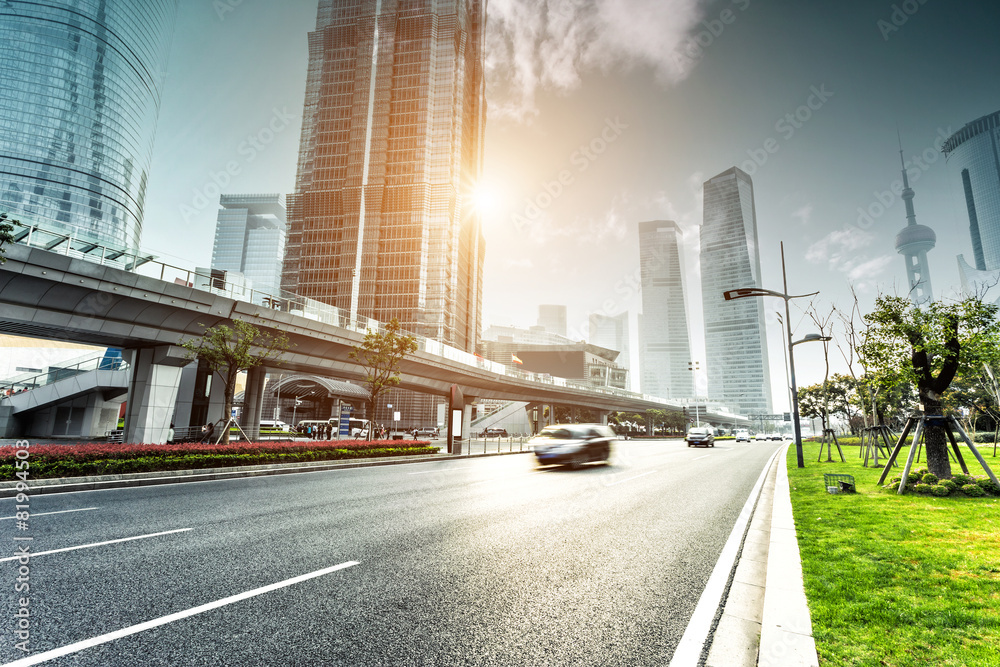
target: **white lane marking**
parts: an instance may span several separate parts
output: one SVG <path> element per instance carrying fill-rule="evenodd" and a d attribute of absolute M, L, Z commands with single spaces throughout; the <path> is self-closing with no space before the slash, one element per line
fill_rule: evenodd
<path fill-rule="evenodd" d="M 1 667 L 26 667 L 44 662 L 134 634 L 250 598 L 360 564 L 355 561 L 349 561 L 344 563 L 231 596 L 186 610 L 164 616 L 119 630 L 31 656 L 0 666 Z"/>
<path fill-rule="evenodd" d="M 154 537 L 190 531 L 193 528 L 186 528 L 132 537 L 118 539 L 102 542 L 64 548 L 34 553 L 30 554 L 31 558 L 50 554 L 90 548 Z M 0 562 L 4 562 L 16 560 L 21 556 L 15 556 L 0 559 Z"/>
<path fill-rule="evenodd" d="M 707 458 L 712 455 L 705 454 L 707 455 L 700 456 L 693 459 L 691 460 L 694 461 L 700 460 L 706 458 Z"/>
<path fill-rule="evenodd" d="M 99 508 L 95 507 L 87 507 L 89 508 L 84 508 L 50 512 L 36 513 L 30 513 L 32 518 L 40 516 L 59 514 L 66 513 L 86 511 L 95 510 Z M 17 517 L 0 517 L 0 521 L 5 520 L 12 520 Z"/>
<path fill-rule="evenodd" d="M 608 483 L 604 486 L 611 486 L 630 481 L 658 472 L 659 471 L 653 470 L 627 478 Z"/>
<path fill-rule="evenodd" d="M 731 573 L 736 562 L 736 558 L 762 486 L 775 459 L 785 449 L 779 449 L 768 460 L 747 499 L 724 547 L 668 667 L 694 667 L 699 664 L 702 652 Z M 783 464 L 783 458 L 779 464 Z"/>

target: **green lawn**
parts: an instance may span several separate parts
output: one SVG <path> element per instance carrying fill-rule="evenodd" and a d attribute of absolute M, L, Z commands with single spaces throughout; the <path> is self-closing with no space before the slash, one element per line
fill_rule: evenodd
<path fill-rule="evenodd" d="M 805 444 L 805 469 L 797 469 L 794 447 L 789 448 L 788 472 L 806 590 L 821 666 L 840 667 L 855 666 L 902 667 L 947 666 L 980 667 L 1000 666 L 1000 498 L 939 497 L 911 494 L 898 496 L 875 487 L 881 470 L 862 467 L 857 448 L 845 448 L 846 463 L 817 463 L 818 444 Z M 852 473 L 857 481 L 858 494 L 828 494 L 823 483 L 823 473 Z M 1000 458 L 992 458 L 992 446 L 980 449 L 994 473 L 1000 472 Z M 984 472 L 966 449 L 963 453 L 973 476 Z M 888 477 L 900 475 L 902 465 Z M 900 455 L 901 465 L 907 453 L 906 449 Z M 961 472 L 955 462 L 953 472 Z"/>

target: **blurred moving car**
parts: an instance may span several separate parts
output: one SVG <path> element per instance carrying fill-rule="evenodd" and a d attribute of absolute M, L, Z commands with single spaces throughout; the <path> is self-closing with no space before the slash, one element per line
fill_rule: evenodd
<path fill-rule="evenodd" d="M 691 427 L 688 432 L 685 439 L 688 447 L 699 446 L 714 447 L 714 436 L 711 427 Z"/>
<path fill-rule="evenodd" d="M 508 432 L 503 428 L 488 428 L 481 432 L 479 437 L 487 438 L 496 437 L 508 437 Z"/>
<path fill-rule="evenodd" d="M 738 430 L 735 435 L 735 442 L 750 442 L 751 438 L 750 434 L 748 430 Z"/>
<path fill-rule="evenodd" d="M 613 442 L 618 438 L 609 426 L 598 424 L 566 424 L 547 426 L 535 437 L 528 442 L 534 451 L 538 464 L 566 464 L 572 468 L 577 468 L 586 463 L 593 461 L 609 461 Z"/>

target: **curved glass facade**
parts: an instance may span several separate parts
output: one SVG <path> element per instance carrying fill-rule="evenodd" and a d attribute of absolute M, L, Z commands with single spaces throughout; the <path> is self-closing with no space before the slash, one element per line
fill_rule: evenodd
<path fill-rule="evenodd" d="M 0 28 L 4 37 L 0 54 L 0 210 L 24 222 L 120 248 L 137 249 L 140 241 L 145 192 L 163 76 L 176 9 L 176 0 L 65 0 L 61 2 L 23 2 L 12 0 L 0 4 Z"/>
<path fill-rule="evenodd" d="M 946 141 L 942 149 L 949 162 L 956 165 L 961 177 L 970 224 L 970 234 L 976 266 L 979 271 L 989 271 L 1000 269 L 1000 110 L 978 119 L 968 124 Z"/>

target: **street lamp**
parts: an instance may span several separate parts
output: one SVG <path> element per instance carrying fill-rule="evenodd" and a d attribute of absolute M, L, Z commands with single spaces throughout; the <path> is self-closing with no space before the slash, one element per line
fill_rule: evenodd
<path fill-rule="evenodd" d="M 695 419 L 697 427 L 700 427 L 700 421 L 697 386 L 697 373 L 700 369 L 700 361 L 689 361 L 688 364 L 690 373 L 692 371 L 692 390 L 694 397 Z"/>
<path fill-rule="evenodd" d="M 785 303 L 785 323 L 786 327 L 793 414 L 793 425 L 797 459 L 797 467 L 804 468 L 804 459 L 801 438 L 801 430 L 799 420 L 799 408 L 795 378 L 793 346 L 801 343 L 824 339 L 817 334 L 810 334 L 801 340 L 793 342 L 792 337 L 789 303 L 791 299 L 815 296 L 818 292 L 802 295 L 789 295 L 788 292 L 783 245 L 782 241 L 781 248 L 782 272 L 784 293 L 754 287 L 730 290 L 723 293 L 725 301 L 743 298 L 761 296 L 775 296 L 783 299 Z"/>

